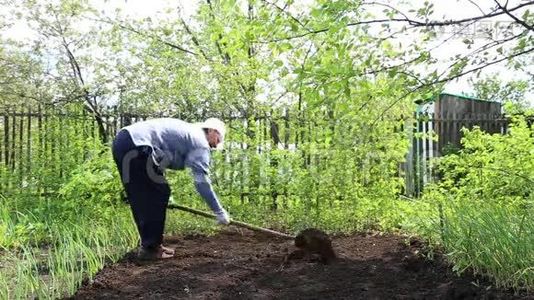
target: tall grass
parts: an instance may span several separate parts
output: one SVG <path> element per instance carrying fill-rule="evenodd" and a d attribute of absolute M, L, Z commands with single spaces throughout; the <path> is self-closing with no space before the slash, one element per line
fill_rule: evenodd
<path fill-rule="evenodd" d="M 69 176 L 65 179 L 56 178 L 55 185 L 60 187 L 55 194 L 46 197 L 37 195 L 33 189 L 14 190 L 0 201 L 0 279 L 0 295 L 2 299 L 22 299 L 27 298 L 52 299 L 72 295 L 84 279 L 90 278 L 107 263 L 115 261 L 137 245 L 138 237 L 128 206 L 120 201 L 119 182 L 113 173 L 113 164 L 109 155 L 102 155 L 102 147 L 95 147 L 86 154 L 90 158 L 79 166 L 70 165 Z"/>
<path fill-rule="evenodd" d="M 417 231 L 425 236 L 431 236 L 434 241 L 444 248 L 458 273 L 469 270 L 492 279 L 497 287 L 523 289 L 534 291 L 534 215 L 534 144 L 532 140 L 534 133 L 534 127 L 528 127 L 525 121 L 519 118 L 514 121 L 507 135 L 489 135 L 477 129 L 466 131 L 462 141 L 464 148 L 458 153 L 443 157 L 437 165 L 443 177 L 441 181 L 428 187 L 422 200 L 433 210 L 431 222 L 418 230 L 426 227 L 424 231 Z"/>
<path fill-rule="evenodd" d="M 445 214 L 444 223 L 443 245 L 449 252 L 448 256 L 453 263 L 455 270 L 462 272 L 467 269 L 494 279 L 496 286 L 504 288 L 514 288 L 523 287 L 534 290 L 534 219 L 530 216 L 534 213 L 533 209 L 521 209 L 487 204 L 485 205 L 461 205 L 451 206 Z"/>
<path fill-rule="evenodd" d="M 4 265 L 0 274 L 0 283 L 5 283 L 0 288 L 0 295 L 4 299 L 36 298 L 43 299 L 53 299 L 73 294 L 84 279 L 93 277 L 106 263 L 115 262 L 128 251 L 135 247 L 138 239 L 136 230 L 132 224 L 129 211 L 123 208 L 115 209 L 114 218 L 95 222 L 93 218 L 87 218 L 88 215 L 80 214 L 76 220 L 67 220 L 63 222 L 53 222 L 49 220 L 45 222 L 49 231 L 49 244 L 33 244 L 29 243 L 2 255 L 2 261 Z"/>

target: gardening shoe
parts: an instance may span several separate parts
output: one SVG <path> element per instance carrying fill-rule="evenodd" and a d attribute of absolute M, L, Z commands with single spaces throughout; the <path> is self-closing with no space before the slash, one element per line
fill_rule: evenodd
<path fill-rule="evenodd" d="M 161 246 L 160 246 L 164 253 L 171 255 L 174 255 L 175 254 L 175 250 L 171 248 L 163 246 L 162 244 Z"/>
<path fill-rule="evenodd" d="M 228 225 L 230 222 L 230 217 L 227 211 L 223 209 L 222 210 L 216 213 L 217 223 L 220 225 Z"/>
<path fill-rule="evenodd" d="M 138 252 L 138 259 L 143 260 L 155 260 L 172 258 L 174 255 L 174 253 L 169 253 L 164 251 L 162 246 L 153 249 L 141 247 L 140 248 Z"/>

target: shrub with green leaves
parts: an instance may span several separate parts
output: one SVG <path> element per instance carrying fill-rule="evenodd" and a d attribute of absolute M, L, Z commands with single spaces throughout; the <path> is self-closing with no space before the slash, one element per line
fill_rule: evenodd
<path fill-rule="evenodd" d="M 534 212 L 534 128 L 528 126 L 523 118 L 515 118 L 506 135 L 489 135 L 476 128 L 470 131 L 464 130 L 465 136 L 462 141 L 464 148 L 456 154 L 451 154 L 440 159 L 438 165 L 443 178 L 440 182 L 428 188 L 424 196 L 425 201 L 435 208 L 436 215 L 431 226 L 434 230 L 428 231 L 434 238 L 438 237 L 458 271 L 470 270 L 493 278 L 498 286 L 534 289 L 534 222 L 531 217 Z"/>

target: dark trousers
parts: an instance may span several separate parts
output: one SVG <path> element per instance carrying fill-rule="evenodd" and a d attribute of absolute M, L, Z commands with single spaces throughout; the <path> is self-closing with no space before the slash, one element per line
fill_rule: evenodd
<path fill-rule="evenodd" d="M 128 131 L 122 129 L 115 138 L 112 147 L 113 156 L 129 201 L 134 219 L 141 238 L 141 246 L 147 248 L 154 248 L 159 246 L 162 242 L 167 206 L 170 194 L 170 188 L 163 174 L 152 161 L 151 154 L 151 148 L 146 146 L 135 146 Z"/>

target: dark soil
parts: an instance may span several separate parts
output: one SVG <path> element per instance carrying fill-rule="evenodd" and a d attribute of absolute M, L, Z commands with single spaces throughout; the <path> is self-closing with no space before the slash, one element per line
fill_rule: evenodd
<path fill-rule="evenodd" d="M 515 295 L 511 292 L 496 290 L 483 280 L 470 276 L 456 277 L 439 258 L 432 261 L 424 260 L 420 242 L 407 243 L 403 237 L 363 234 L 335 237 L 331 241 L 338 258 L 330 264 L 324 264 L 313 255 L 299 256 L 290 254 L 296 249 L 292 242 L 246 231 L 228 229 L 216 236 L 189 236 L 166 238 L 166 244 L 176 248 L 176 256 L 171 259 L 146 263 L 138 262 L 133 251 L 119 262 L 102 270 L 93 281 L 80 288 L 73 299 L 180 299 L 184 298 L 203 299 L 437 299 L 534 299 L 533 295 Z"/>

